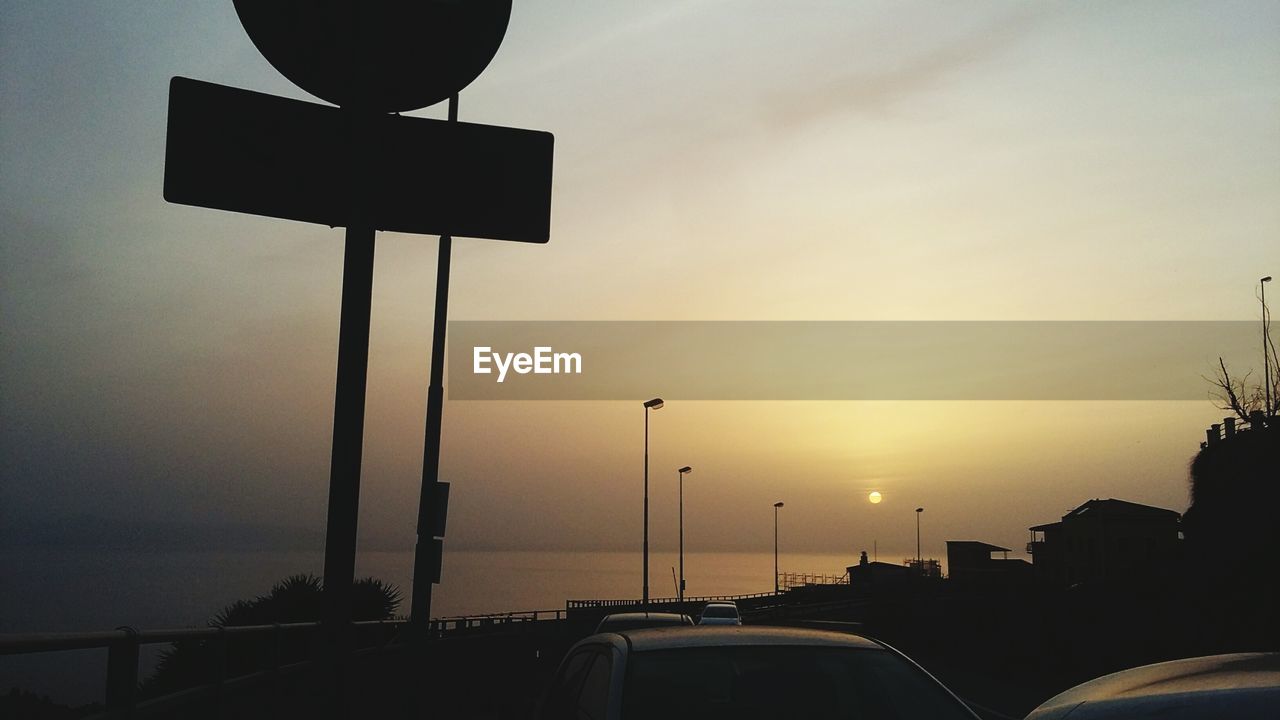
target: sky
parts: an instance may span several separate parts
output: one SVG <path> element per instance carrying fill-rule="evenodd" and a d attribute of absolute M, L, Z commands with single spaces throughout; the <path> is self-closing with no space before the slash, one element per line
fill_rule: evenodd
<path fill-rule="evenodd" d="M 1256 279 L 1280 269 L 1280 2 L 983 3 L 541 0 L 516 3 L 505 40 L 488 69 L 460 95 L 461 120 L 550 131 L 556 138 L 551 241 L 546 245 L 455 239 L 450 319 L 470 320 L 1257 320 Z M 86 523 L 126 538 L 137 527 L 154 547 L 234 542 L 225 528 L 262 542 L 319 548 L 325 519 L 343 245 L 340 229 L 167 204 L 161 196 L 168 78 L 177 75 L 308 100 L 260 56 L 240 27 L 231 3 L 3 1 L 0 18 L 0 523 L 35 543 L 84 543 Z M 670 402 L 650 418 L 654 546 L 676 544 L 676 467 L 693 465 L 684 493 L 688 548 L 763 551 L 772 547 L 772 503 L 782 500 L 792 549 L 818 552 L 914 548 L 914 507 L 925 506 L 925 554 L 942 555 L 944 539 L 984 540 L 1020 550 L 1029 526 L 1053 520 L 1092 497 L 1114 497 L 1181 510 L 1187 506 L 1186 468 L 1208 424 L 1223 416 L 1204 402 Z M 453 482 L 446 548 L 637 549 L 640 533 L 642 407 L 636 402 L 447 402 L 441 478 Z M 377 242 L 360 532 L 361 549 L 411 548 L 420 477 L 437 239 L 382 232 Z M 442 105 L 411 114 L 442 118 Z"/>

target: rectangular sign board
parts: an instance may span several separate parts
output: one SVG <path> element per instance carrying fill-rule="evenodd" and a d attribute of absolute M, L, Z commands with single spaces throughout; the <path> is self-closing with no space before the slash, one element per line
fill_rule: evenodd
<path fill-rule="evenodd" d="M 426 534 L 431 537 L 438 538 L 443 538 L 445 534 L 450 486 L 448 482 L 436 482 L 432 491 L 434 498 L 431 506 L 434 510 L 433 516 L 428 519 L 429 527 Z"/>
<path fill-rule="evenodd" d="M 168 202 L 344 227 L 362 220 L 357 216 L 363 203 L 366 222 L 376 230 L 545 243 L 550 233 L 553 135 L 546 132 L 392 115 L 377 115 L 358 120 L 342 109 L 183 78 L 171 79 L 163 195 Z"/>

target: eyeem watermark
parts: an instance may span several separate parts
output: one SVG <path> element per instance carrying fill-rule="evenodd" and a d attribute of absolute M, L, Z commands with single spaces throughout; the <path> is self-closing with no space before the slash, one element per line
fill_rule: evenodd
<path fill-rule="evenodd" d="M 660 395 L 667 400 L 881 401 L 886 400 L 1205 401 L 1213 387 L 1203 378 L 1213 377 L 1220 356 L 1231 367 L 1257 367 L 1258 325 L 1252 321 L 631 321 L 451 321 L 448 368 L 475 368 L 448 374 L 449 400 L 582 400 L 627 401 Z M 577 353 L 557 353 L 553 349 L 576 349 Z"/>
<path fill-rule="evenodd" d="M 582 358 L 580 353 L 554 352 L 550 346 L 535 346 L 532 353 L 503 353 L 493 352 L 490 346 L 474 346 L 473 351 L 473 374 L 492 374 L 496 368 L 498 383 L 503 383 L 509 370 L 513 370 L 518 374 L 582 374 Z"/>

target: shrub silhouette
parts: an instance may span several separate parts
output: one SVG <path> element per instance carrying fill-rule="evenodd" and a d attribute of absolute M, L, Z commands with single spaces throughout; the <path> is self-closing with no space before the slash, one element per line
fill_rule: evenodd
<path fill-rule="evenodd" d="M 224 643 L 211 639 L 175 642 L 162 653 L 154 673 L 140 685 L 141 697 L 154 697 L 214 681 L 219 677 L 231 678 L 270 668 L 277 660 L 282 665 L 303 661 L 314 655 L 318 633 L 281 633 L 250 636 L 227 636 Z M 323 585 L 320 579 L 310 574 L 297 574 L 274 585 L 269 593 L 250 600 L 238 600 L 217 613 L 207 624 L 214 628 L 311 622 L 319 621 L 324 611 Z M 370 577 L 354 582 L 352 596 L 352 621 L 392 620 L 401 601 L 400 591 L 394 586 Z"/>
<path fill-rule="evenodd" d="M 1275 518 L 1280 495 L 1277 471 L 1280 467 L 1280 427 L 1272 426 L 1240 433 L 1232 438 L 1207 446 L 1198 453 L 1190 467 L 1192 505 L 1184 515 L 1183 528 L 1187 541 L 1207 555 L 1223 554 L 1215 562 L 1227 562 L 1229 558 L 1246 560 L 1248 564 L 1272 558 L 1280 551 L 1280 527 Z"/>
<path fill-rule="evenodd" d="M 1185 514 L 1182 525 L 1188 551 L 1188 570 L 1202 605 L 1197 622 L 1206 624 L 1225 642 L 1235 642 L 1233 649 L 1256 649 L 1280 644 L 1280 622 L 1274 609 L 1280 606 L 1280 579 L 1274 569 L 1275 558 L 1280 554 L 1280 524 L 1275 517 L 1280 507 L 1280 428 L 1273 424 L 1238 434 L 1203 448 L 1190 465 L 1192 505 Z"/>

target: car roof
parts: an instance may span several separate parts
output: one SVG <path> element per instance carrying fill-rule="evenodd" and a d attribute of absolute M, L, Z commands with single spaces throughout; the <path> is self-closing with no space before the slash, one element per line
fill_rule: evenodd
<path fill-rule="evenodd" d="M 831 631 L 761 626 L 702 626 L 694 628 L 649 628 L 618 631 L 634 652 L 702 647 L 739 646 L 788 646 L 839 647 L 869 649 L 883 649 L 882 645 L 861 636 Z"/>
<path fill-rule="evenodd" d="M 736 602 L 732 601 L 710 601 L 705 604 L 705 606 L 719 605 L 726 606 L 731 606 L 736 607 Z"/>
<path fill-rule="evenodd" d="M 606 615 L 603 619 L 618 621 L 666 620 L 677 621 L 682 620 L 688 616 L 679 613 L 663 612 L 625 612 Z"/>
<path fill-rule="evenodd" d="M 1254 717 L 1245 710 L 1274 706 L 1280 698 L 1280 653 L 1242 653 L 1184 659 L 1148 665 L 1118 672 L 1083 683 L 1048 700 L 1029 714 L 1028 719 L 1045 720 L 1064 717 L 1119 718 L 1154 712 L 1166 717 L 1234 717 L 1229 707 L 1241 717 Z M 1178 709 L 1181 714 L 1167 715 L 1172 709 Z M 1193 711 L 1193 707 L 1210 712 Z"/>

